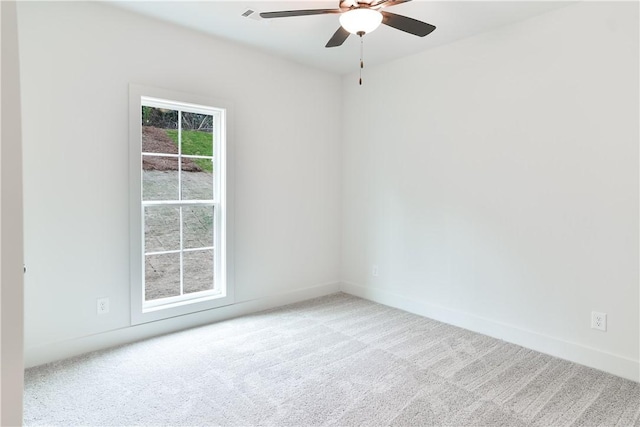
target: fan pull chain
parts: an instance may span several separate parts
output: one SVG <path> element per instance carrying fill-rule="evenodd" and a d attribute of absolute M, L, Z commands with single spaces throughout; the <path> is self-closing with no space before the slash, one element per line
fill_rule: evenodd
<path fill-rule="evenodd" d="M 359 80 L 359 85 L 362 85 L 362 71 L 364 67 L 363 56 L 363 38 L 364 32 L 359 32 L 357 33 L 360 37 L 360 68 L 359 73 L 360 71 Z"/>

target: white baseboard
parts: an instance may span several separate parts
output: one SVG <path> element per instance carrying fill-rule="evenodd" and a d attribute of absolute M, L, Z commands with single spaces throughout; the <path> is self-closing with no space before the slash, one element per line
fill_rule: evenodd
<path fill-rule="evenodd" d="M 550 355 L 607 372 L 621 377 L 640 382 L 640 361 L 635 360 L 564 340 L 530 331 L 470 314 L 431 304 L 381 289 L 366 287 L 348 282 L 331 282 L 257 299 L 246 301 L 215 309 L 78 338 L 25 349 L 25 367 L 32 367 L 107 348 L 232 318 L 341 291 L 382 304 L 420 315 L 509 342 Z"/>
<path fill-rule="evenodd" d="M 633 381 L 640 382 L 640 361 L 627 358 L 576 343 L 518 328 L 512 325 L 502 323 L 470 314 L 431 304 L 384 290 L 367 287 L 348 282 L 342 282 L 340 288 L 343 292 L 389 306 L 493 337 L 553 356 L 613 374 Z"/>
<path fill-rule="evenodd" d="M 285 305 L 338 292 L 340 288 L 340 282 L 331 282 L 247 301 L 240 302 L 227 306 L 186 315 L 110 331 L 106 332 L 25 349 L 25 367 L 29 368 L 83 354 L 145 339 L 160 335 L 220 321 Z"/>

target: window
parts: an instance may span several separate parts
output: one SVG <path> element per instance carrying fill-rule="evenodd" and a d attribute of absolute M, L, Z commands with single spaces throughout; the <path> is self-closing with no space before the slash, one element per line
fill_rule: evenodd
<path fill-rule="evenodd" d="M 191 95 L 132 85 L 130 89 L 131 205 L 131 271 L 132 323 L 136 324 L 189 313 L 233 303 L 232 272 L 230 254 L 230 198 L 228 124 L 229 109 L 220 102 Z"/>

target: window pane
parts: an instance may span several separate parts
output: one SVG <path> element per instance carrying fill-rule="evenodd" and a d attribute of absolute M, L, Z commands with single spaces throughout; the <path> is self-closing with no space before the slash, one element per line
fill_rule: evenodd
<path fill-rule="evenodd" d="M 213 117 L 209 115 L 183 112 L 182 115 L 182 155 L 213 156 Z"/>
<path fill-rule="evenodd" d="M 155 206 L 145 207 L 145 214 L 144 218 L 145 224 L 145 253 L 174 250 L 180 250 L 180 211 L 178 207 Z"/>
<path fill-rule="evenodd" d="M 184 293 L 191 293 L 214 289 L 213 276 L 214 261 L 213 260 L 213 250 L 203 250 L 201 251 L 192 251 L 184 252 L 183 256 L 184 270 L 183 277 Z"/>
<path fill-rule="evenodd" d="M 142 151 L 149 153 L 163 153 L 178 154 L 177 138 L 178 118 L 178 111 L 144 106 L 142 108 Z"/>
<path fill-rule="evenodd" d="M 182 155 L 208 156 L 213 157 L 213 116 L 201 114 L 182 112 L 182 134 L 181 138 L 182 148 Z M 184 158 L 182 166 L 182 200 L 209 200 L 213 199 L 213 163 L 211 159 L 202 159 Z"/>
<path fill-rule="evenodd" d="M 173 254 L 153 255 L 145 255 L 145 300 L 149 301 L 161 298 L 180 295 L 180 253 Z"/>
<path fill-rule="evenodd" d="M 177 158 L 172 158 L 152 156 L 143 156 L 143 200 L 178 200 L 178 162 Z"/>
<path fill-rule="evenodd" d="M 184 161 L 193 159 L 183 159 L 183 171 L 181 176 L 182 182 L 182 200 L 213 200 L 213 173 L 206 170 L 199 170 L 199 171 L 184 169 Z M 214 163 L 209 159 L 194 159 L 203 162 L 207 162 L 211 165 Z"/>
<path fill-rule="evenodd" d="M 212 247 L 213 243 L 214 206 L 189 206 L 183 208 L 183 247 L 187 249 L 193 248 Z"/>

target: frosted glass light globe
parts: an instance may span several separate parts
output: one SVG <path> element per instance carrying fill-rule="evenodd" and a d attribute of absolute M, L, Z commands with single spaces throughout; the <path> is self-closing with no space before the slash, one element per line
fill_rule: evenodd
<path fill-rule="evenodd" d="M 376 10 L 364 8 L 357 8 L 341 14 L 339 20 L 342 27 L 349 32 L 353 34 L 357 34 L 360 32 L 365 33 L 369 33 L 377 28 L 382 23 L 382 14 Z"/>

